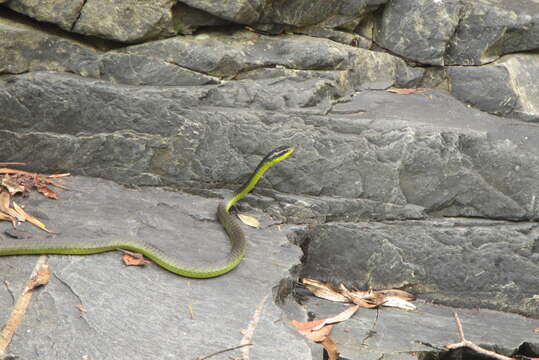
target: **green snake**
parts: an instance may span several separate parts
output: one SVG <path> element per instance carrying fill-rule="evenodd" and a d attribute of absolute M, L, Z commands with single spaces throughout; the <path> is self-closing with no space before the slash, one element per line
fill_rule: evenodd
<path fill-rule="evenodd" d="M 274 150 L 264 157 L 250 177 L 230 198 L 219 203 L 217 210 L 217 218 L 224 228 L 231 242 L 231 249 L 223 263 L 207 266 L 199 266 L 191 264 L 180 263 L 175 259 L 154 245 L 142 240 L 124 240 L 120 239 L 102 240 L 96 240 L 90 243 L 74 243 L 67 240 L 51 239 L 29 240 L 4 239 L 0 238 L 0 256 L 36 254 L 51 254 L 80 255 L 93 254 L 123 249 L 143 254 L 164 268 L 176 274 L 192 278 L 209 278 L 219 276 L 228 272 L 237 267 L 245 255 L 246 249 L 246 242 L 245 235 L 238 220 L 230 212 L 230 208 L 252 190 L 263 175 L 270 167 L 291 155 L 296 150 L 292 147 L 281 147 Z"/>

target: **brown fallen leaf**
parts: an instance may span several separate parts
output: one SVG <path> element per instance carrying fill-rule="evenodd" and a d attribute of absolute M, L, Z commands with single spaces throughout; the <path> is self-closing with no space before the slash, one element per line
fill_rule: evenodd
<path fill-rule="evenodd" d="M 86 307 L 82 304 L 78 304 L 77 306 L 76 304 L 76 308 L 82 313 L 86 313 L 87 311 Z"/>
<path fill-rule="evenodd" d="M 535 328 L 534 331 L 535 333 L 539 333 L 539 328 Z"/>
<path fill-rule="evenodd" d="M 386 307 L 393 307 L 402 309 L 408 311 L 412 311 L 416 310 L 416 306 L 411 303 L 410 302 L 399 297 L 389 296 L 385 297 L 385 301 L 382 305 Z"/>
<path fill-rule="evenodd" d="M 0 211 L 1 211 L 16 219 L 18 221 L 24 221 L 24 217 L 19 214 L 13 209 L 10 206 L 11 199 L 11 195 L 6 191 L 1 191 L 0 194 Z"/>
<path fill-rule="evenodd" d="M 332 301 L 341 302 L 349 302 L 350 300 L 345 296 L 340 293 L 330 284 L 307 278 L 303 278 L 301 281 L 309 291 L 311 291 L 315 296 Z"/>
<path fill-rule="evenodd" d="M 36 186 L 37 191 L 42 194 L 51 199 L 57 200 L 58 199 L 59 199 L 58 195 L 53 191 L 46 185 L 38 185 L 40 186 Z"/>
<path fill-rule="evenodd" d="M 130 254 L 126 253 L 122 256 L 123 263 L 127 266 L 143 266 L 152 262 L 147 260 L 142 256 L 144 255 L 141 254 L 137 254 L 141 256 L 134 256 Z"/>
<path fill-rule="evenodd" d="M 384 301 L 382 298 L 378 297 L 376 293 L 372 290 L 366 290 L 368 291 L 361 290 L 351 291 L 346 288 L 342 283 L 339 287 L 339 289 L 343 295 L 349 299 L 349 301 L 366 308 L 373 308 L 381 305 Z"/>
<path fill-rule="evenodd" d="M 238 218 L 245 224 L 252 227 L 256 228 L 260 228 L 260 224 L 258 220 L 254 217 L 240 213 L 237 213 Z"/>
<path fill-rule="evenodd" d="M 8 215 L 1 212 L 0 213 L 0 220 L 9 221 L 11 221 L 14 227 L 16 226 L 16 219 Z"/>
<path fill-rule="evenodd" d="M 36 218 L 27 213 L 25 210 L 14 201 L 13 200 L 13 205 L 14 209 L 19 215 L 23 220 L 20 221 L 27 221 L 47 232 L 52 234 L 56 234 L 57 233 L 47 228 L 46 225 Z"/>
<path fill-rule="evenodd" d="M 15 174 L 22 175 L 26 177 L 26 179 L 30 178 L 33 179 L 34 186 L 38 187 L 37 186 L 43 182 L 54 186 L 63 189 L 68 189 L 62 185 L 58 182 L 52 179 L 56 176 L 52 175 L 43 175 L 22 170 L 7 168 L 0 168 L 0 174 Z M 64 174 L 60 174 L 56 177 L 62 177 L 71 175 Z"/>
<path fill-rule="evenodd" d="M 422 88 L 390 88 L 386 90 L 387 92 L 398 93 L 396 94 L 406 95 L 410 94 L 419 93 L 426 91 L 426 89 Z"/>
<path fill-rule="evenodd" d="M 17 181 L 17 178 L 8 174 L 7 174 L 1 177 L 1 185 L 5 187 L 10 194 L 13 195 L 17 193 L 24 193 L 26 190 L 25 186 L 21 184 Z"/>
<path fill-rule="evenodd" d="M 388 306 L 401 308 L 405 310 L 415 310 L 415 306 L 408 301 L 416 299 L 413 295 L 405 291 L 398 289 L 372 290 L 349 290 L 343 283 L 336 288 L 331 284 L 318 281 L 313 279 L 303 278 L 302 282 L 306 288 L 310 290 L 315 296 L 329 300 L 339 302 L 351 302 L 366 308 L 372 308 L 380 306 Z"/>
<path fill-rule="evenodd" d="M 338 360 L 339 358 L 339 353 L 336 345 L 328 335 L 320 344 L 324 347 L 326 351 L 328 356 L 328 360 Z"/>
<path fill-rule="evenodd" d="M 25 289 L 23 293 L 25 293 L 34 289 L 41 286 L 45 285 L 49 282 L 51 275 L 50 273 L 48 264 L 42 264 L 37 273 L 27 284 Z"/>
<path fill-rule="evenodd" d="M 303 335 L 309 339 L 315 342 L 320 342 L 324 340 L 331 331 L 334 325 L 327 325 L 317 330 L 312 329 L 322 324 L 323 320 L 315 320 L 306 322 L 302 322 L 295 320 L 291 320 L 290 323 Z"/>
<path fill-rule="evenodd" d="M 324 319 L 321 324 L 320 324 L 316 326 L 311 330 L 318 330 L 325 326 L 329 324 L 332 324 L 344 321 L 348 319 L 358 310 L 360 306 L 358 305 L 354 305 L 339 313 L 339 314 L 329 318 Z"/>
<path fill-rule="evenodd" d="M 403 290 L 397 289 L 388 289 L 384 290 L 380 290 L 376 291 L 378 293 L 384 296 L 389 297 L 397 297 L 406 300 L 412 301 L 416 299 L 414 295 L 407 292 Z"/>

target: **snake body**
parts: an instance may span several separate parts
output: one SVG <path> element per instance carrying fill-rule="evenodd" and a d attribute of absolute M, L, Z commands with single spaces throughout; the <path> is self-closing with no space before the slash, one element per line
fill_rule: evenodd
<path fill-rule="evenodd" d="M 217 210 L 217 218 L 224 228 L 231 242 L 231 250 L 223 261 L 217 264 L 209 266 L 199 266 L 192 264 L 181 263 L 156 246 L 143 240 L 125 240 L 121 239 L 95 240 L 90 243 L 63 239 L 46 239 L 34 240 L 30 239 L 20 240 L 0 238 L 0 256 L 15 255 L 42 254 L 87 255 L 123 249 L 141 253 L 162 267 L 176 274 L 192 278 L 209 278 L 219 276 L 230 271 L 239 265 L 246 252 L 246 238 L 239 222 L 230 212 L 230 208 L 252 190 L 263 175 L 270 167 L 291 155 L 294 151 L 294 147 L 281 147 L 269 153 L 259 164 L 246 183 L 235 192 L 231 198 L 219 203 Z"/>

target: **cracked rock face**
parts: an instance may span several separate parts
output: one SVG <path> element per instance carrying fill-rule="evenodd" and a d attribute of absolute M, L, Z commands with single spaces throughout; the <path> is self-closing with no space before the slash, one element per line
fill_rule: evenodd
<path fill-rule="evenodd" d="M 516 2 L 493 0 L 447 0 L 439 1 L 417 0 L 396 0 L 389 3 L 384 9 L 376 24 L 375 39 L 383 47 L 393 52 L 422 63 L 437 65 L 478 65 L 490 62 L 505 54 L 536 49 L 539 45 L 538 26 L 539 3 L 533 0 Z"/>
<path fill-rule="evenodd" d="M 55 332 L 56 348 L 77 358 L 87 355 L 120 359 L 138 346 L 146 357 L 192 358 L 250 341 L 256 344 L 230 355 L 246 358 L 311 359 L 322 357 L 288 326 L 287 320 L 329 315 L 339 309 L 311 300 L 301 306 L 285 291 L 302 276 L 366 288 L 400 287 L 437 305 L 422 304 L 421 315 L 386 313 L 350 322 L 351 331 L 334 331 L 337 344 L 348 358 L 382 358 L 429 350 L 412 342 L 418 339 L 437 344 L 447 343 L 447 332 L 437 329 L 450 323 L 452 307 L 484 308 L 480 312 L 466 311 L 473 334 L 514 349 L 529 338 L 529 323 L 539 316 L 539 250 L 537 226 L 539 215 L 539 120 L 537 1 L 466 0 L 228 1 L 58 1 L 0 0 L 0 161 L 23 161 L 30 172 L 67 172 L 153 188 L 124 189 L 108 181 L 88 178 L 72 179 L 89 197 L 73 192 L 52 203 L 32 198 L 28 202 L 33 214 L 62 230 L 64 236 L 95 238 L 109 233 L 153 238 L 176 252 L 174 233 L 190 235 L 189 250 L 177 255 L 196 258 L 225 251 L 219 244 L 197 241 L 201 223 L 205 242 L 224 235 L 213 221 L 217 200 L 242 183 L 269 151 L 284 144 L 297 147 L 293 156 L 269 170 L 255 190 L 238 205 L 239 211 L 256 212 L 263 220 L 263 231 L 247 230 L 253 251 L 234 273 L 208 282 L 183 280 L 156 267 L 122 269 L 115 254 L 86 257 L 50 257 L 54 281 L 36 295 L 10 350 L 26 358 L 57 359 L 48 336 Z M 35 262 L 35 257 L 0 257 L 1 275 L 12 284 L 0 289 L 0 318 L 4 323 Z M 512 333 L 506 340 L 481 330 L 481 322 L 501 333 Z M 84 353 L 70 341 L 76 334 L 84 334 Z M 413 329 L 414 339 L 402 338 L 399 323 Z M 246 337 L 255 317 L 260 331 Z M 161 343 L 147 340 L 163 332 Z M 77 303 L 89 308 L 82 318 Z M 166 191 L 159 186 L 173 186 L 178 192 Z M 284 351 L 277 344 L 290 343 Z"/>
<path fill-rule="evenodd" d="M 308 238 L 306 266 L 302 270 L 302 276 L 365 289 L 402 288 L 417 294 L 420 298 L 459 307 L 478 307 L 510 311 L 539 317 L 539 304 L 533 299 L 539 288 L 537 277 L 539 270 L 539 255 L 536 251 L 538 231 L 536 224 L 514 224 L 498 221 L 464 221 L 444 220 L 434 221 L 387 222 L 382 224 L 360 223 L 331 223 L 314 227 L 306 234 Z"/>

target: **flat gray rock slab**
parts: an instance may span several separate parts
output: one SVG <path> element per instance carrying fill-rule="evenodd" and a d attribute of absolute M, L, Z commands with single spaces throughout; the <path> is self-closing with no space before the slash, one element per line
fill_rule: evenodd
<path fill-rule="evenodd" d="M 510 351 L 517 348 L 524 341 L 537 342 L 537 336 L 532 330 L 537 327 L 538 321 L 517 315 L 482 309 L 457 309 L 415 301 L 416 310 L 409 312 L 393 308 L 369 309 L 361 309 L 350 319 L 334 326 L 330 336 L 337 345 L 342 357 L 350 359 L 412 359 L 423 358 L 417 353 L 434 351 L 433 349 L 417 342 L 428 343 L 439 347 L 452 343 L 459 342 L 453 312 L 457 312 L 461 320 L 466 338 L 476 344 L 496 346 Z M 303 306 L 304 310 L 310 312 L 320 319 L 336 315 L 350 306 L 315 298 L 310 298 Z M 504 330 L 500 331 L 501 326 Z"/>
<path fill-rule="evenodd" d="M 261 221 L 264 230 L 245 229 L 249 244 L 247 256 L 237 269 L 219 278 L 201 280 L 184 278 L 169 272 L 154 264 L 138 267 L 124 267 L 119 252 L 85 256 L 49 256 L 48 261 L 52 274 L 51 282 L 34 292 L 30 306 L 7 352 L 25 359 L 99 359 L 191 359 L 245 343 L 254 345 L 219 355 L 212 359 L 227 359 L 232 356 L 272 359 L 311 359 L 311 353 L 306 343 L 295 335 L 281 318 L 281 312 L 274 304 L 272 291 L 281 279 L 288 277 L 290 268 L 299 262 L 301 251 L 287 241 L 287 227 L 273 226 L 270 218 L 260 212 L 249 212 Z M 220 225 L 215 219 L 215 210 L 220 199 L 210 199 L 157 188 L 127 189 L 112 182 L 89 178 L 78 177 L 67 179 L 66 184 L 73 191 L 62 191 L 60 200 L 53 201 L 36 194 L 25 201 L 27 211 L 40 218 L 51 228 L 66 238 L 91 240 L 108 237 L 144 238 L 191 261 L 211 261 L 228 252 L 228 240 Z M 33 269 L 40 256 L 0 257 L 0 272 L 5 283 L 0 286 L 0 321 L 4 324 Z M 41 234 L 24 223 L 20 228 Z M 6 230 L 11 225 L 2 222 L 1 229 Z"/>

